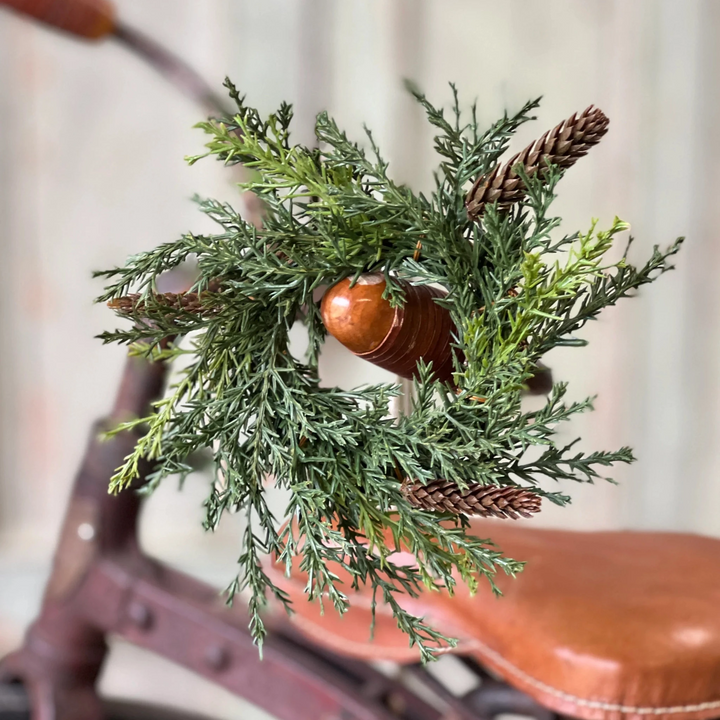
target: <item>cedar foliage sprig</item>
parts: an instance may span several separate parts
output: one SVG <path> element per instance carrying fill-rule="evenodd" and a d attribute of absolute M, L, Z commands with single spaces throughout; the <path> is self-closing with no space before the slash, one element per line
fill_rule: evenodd
<path fill-rule="evenodd" d="M 453 590 L 458 579 L 474 589 L 482 577 L 491 583 L 498 570 L 513 575 L 523 564 L 505 557 L 489 540 L 470 535 L 466 517 L 415 508 L 401 491 L 403 477 L 426 484 L 440 478 L 466 489 L 471 484 L 523 487 L 562 506 L 569 498 L 544 486 L 548 480 L 594 481 L 603 467 L 633 459 L 629 448 L 585 454 L 555 443 L 557 424 L 591 408 L 591 401 L 565 402 L 566 385 L 556 384 L 542 409 L 529 411 L 521 406 L 521 391 L 543 355 L 553 347 L 585 345 L 576 334 L 589 319 L 665 271 L 681 240 L 664 250 L 656 248 L 643 266 L 605 259 L 614 239 L 628 227 L 616 219 L 609 229 L 556 237 L 559 220 L 548 213 L 561 172 L 553 166 L 531 178 L 519 172 L 527 190 L 523 201 L 509 210 L 487 205 L 480 223 L 469 220 L 464 202 L 469 182 L 494 168 L 518 126 L 530 119 L 536 100 L 481 133 L 474 110 L 464 120 L 455 91 L 450 119 L 412 87 L 436 132 L 435 148 L 441 157 L 434 192 L 427 197 L 393 181 L 369 130 L 366 149 L 348 138 L 325 112 L 316 117 L 317 149 L 290 143 L 291 106 L 284 104 L 265 120 L 226 82 L 238 112 L 232 117 L 198 124 L 208 135 L 207 153 L 228 164 L 241 163 L 256 173 L 242 187 L 259 195 L 267 212 L 260 229 L 245 221 L 229 204 L 199 199 L 199 208 L 221 226 L 218 235 L 189 235 L 130 258 L 125 265 L 98 274 L 110 280 L 101 302 L 137 293 L 137 302 L 121 311 L 134 325 L 101 336 L 107 342 L 133 343 L 134 351 L 149 357 L 191 356 L 176 382 L 148 416 L 121 425 L 117 431 L 141 425 L 148 430 L 110 482 L 114 493 L 128 487 L 137 474 L 141 457 L 156 462 L 149 489 L 170 475 L 190 473 L 189 455 L 205 447 L 213 454 L 215 478 L 207 504 L 206 526 L 213 529 L 227 510 L 243 511 L 247 519 L 240 559 L 240 573 L 229 591 L 249 590 L 252 633 L 259 644 L 265 633 L 261 611 L 269 592 L 290 610 L 289 600 L 264 572 L 261 557 L 270 552 L 288 567 L 299 554 L 310 598 L 330 600 L 339 613 L 348 609 L 348 590 L 369 584 L 378 602 L 385 602 L 426 661 L 447 638 L 402 608 L 401 595 L 416 595 L 425 586 Z M 325 336 L 314 291 L 365 272 L 384 272 L 391 303 L 403 303 L 397 279 L 442 285 L 449 293 L 441 302 L 452 312 L 458 348 L 453 388 L 432 381 L 431 369 L 420 364 L 411 413 L 396 420 L 388 417 L 388 403 L 400 390 L 387 384 L 347 391 L 318 385 L 318 358 Z M 189 312 L 178 302 L 173 310 L 154 294 L 157 276 L 194 257 L 200 277 L 193 289 L 205 312 Z M 266 502 L 264 486 L 268 479 L 290 492 L 286 514 L 296 521 L 280 529 Z M 305 323 L 309 339 L 308 358 L 301 361 L 290 352 L 289 331 L 295 322 Z M 401 547 L 417 556 L 416 566 L 395 565 L 391 554 Z M 348 589 L 331 570 L 338 562 L 353 578 Z M 171 339 L 186 336 L 183 348 Z"/>

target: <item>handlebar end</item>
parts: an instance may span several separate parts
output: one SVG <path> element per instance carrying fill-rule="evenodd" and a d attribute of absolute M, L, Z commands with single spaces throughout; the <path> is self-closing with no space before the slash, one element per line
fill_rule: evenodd
<path fill-rule="evenodd" d="M 0 6 L 6 6 L 23 15 L 31 17 L 41 22 L 76 36 L 90 40 L 99 40 L 112 34 L 116 27 L 116 13 L 114 5 L 108 0 L 0 0 Z"/>

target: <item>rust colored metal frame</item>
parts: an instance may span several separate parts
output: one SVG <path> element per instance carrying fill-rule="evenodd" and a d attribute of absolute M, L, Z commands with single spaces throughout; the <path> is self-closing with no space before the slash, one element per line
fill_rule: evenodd
<path fill-rule="evenodd" d="M 341 658 L 305 644 L 286 621 L 269 618 L 271 629 L 261 660 L 247 629 L 247 618 L 242 608 L 226 606 L 217 590 L 145 556 L 136 539 L 141 496 L 129 490 L 115 497 L 107 492 L 109 478 L 135 444 L 137 436 L 127 432 L 105 442 L 98 439 L 103 426 L 144 412 L 150 402 L 161 394 L 166 370 L 162 365 L 129 358 L 111 417 L 93 428 L 86 453 L 73 488 L 40 614 L 27 631 L 24 646 L 0 661 L 0 682 L 21 682 L 29 696 L 33 720 L 102 720 L 103 708 L 95 686 L 107 652 L 107 637 L 112 635 L 159 654 L 211 680 L 283 720 L 442 720 L 473 720 L 519 709 L 545 720 L 549 714 L 512 689 L 487 683 L 461 700 L 454 697 L 420 667 L 409 668 L 404 675 L 414 677 L 416 686 L 389 678 L 363 663 Z M 150 467 L 142 468 L 143 478 Z"/>
<path fill-rule="evenodd" d="M 433 720 L 440 714 L 372 670 L 365 684 L 374 683 L 374 693 L 365 695 L 348 673 L 305 651 L 300 644 L 284 639 L 279 632 L 270 635 L 261 661 L 247 630 L 247 618 L 239 608 L 227 608 L 217 591 L 144 555 L 138 545 L 136 531 L 141 499 L 135 491 L 109 496 L 106 486 L 112 473 L 130 451 L 137 438 L 128 433 L 105 442 L 97 439 L 102 427 L 95 427 L 72 493 L 40 615 L 30 627 L 23 646 L 0 662 L 0 681 L 21 681 L 29 694 L 34 720 L 99 720 L 104 715 L 94 686 L 107 651 L 106 636 L 114 635 L 179 663 L 285 720 L 366 720 L 391 717 L 382 705 L 382 696 L 395 694 L 395 701 L 414 711 L 406 717 Z M 129 358 L 111 420 L 138 414 L 162 391 L 164 367 Z"/>

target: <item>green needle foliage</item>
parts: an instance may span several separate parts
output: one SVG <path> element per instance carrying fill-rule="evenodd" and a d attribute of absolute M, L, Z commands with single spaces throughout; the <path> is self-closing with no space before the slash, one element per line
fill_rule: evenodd
<path fill-rule="evenodd" d="M 667 270 L 681 242 L 654 252 L 642 267 L 606 259 L 615 238 L 628 227 L 617 219 L 609 229 L 556 237 L 559 219 L 548 214 L 560 174 L 554 167 L 525 180 L 528 197 L 509 212 L 489 206 L 478 224 L 468 220 L 463 200 L 469 182 L 495 165 L 516 129 L 529 119 L 537 101 L 481 132 L 473 110 L 465 120 L 456 98 L 449 118 L 412 89 L 437 131 L 435 148 L 440 157 L 435 189 L 429 197 L 394 182 L 368 130 L 366 149 L 348 138 L 325 112 L 316 117 L 317 149 L 290 143 L 291 108 L 287 103 L 265 120 L 226 82 L 237 109 L 235 116 L 198 124 L 208 135 L 207 154 L 254 171 L 242 188 L 258 194 L 266 211 L 261 229 L 252 225 L 228 204 L 201 200 L 198 207 L 220 225 L 218 235 L 189 235 L 130 258 L 124 266 L 98 274 L 110 280 L 101 302 L 140 292 L 143 303 L 130 316 L 132 327 L 102 334 L 106 342 L 132 343 L 134 351 L 155 360 L 190 355 L 180 377 L 148 416 L 123 424 L 118 431 L 142 424 L 147 432 L 110 482 L 113 493 L 129 487 L 143 457 L 156 463 L 149 489 L 170 475 L 190 473 L 189 456 L 202 448 L 211 451 L 216 475 L 207 504 L 207 528 L 215 528 L 225 511 L 243 511 L 248 519 L 239 560 L 240 572 L 229 591 L 249 590 L 252 633 L 259 644 L 265 634 L 261 610 L 270 592 L 290 610 L 288 598 L 265 574 L 261 556 L 272 553 L 289 569 L 295 555 L 308 578 L 306 591 L 312 599 L 329 599 L 341 614 L 348 608 L 349 590 L 370 585 L 376 601 L 389 604 L 399 625 L 427 661 L 446 637 L 403 609 L 402 595 L 417 595 L 424 586 L 452 591 L 459 580 L 474 589 L 483 577 L 491 584 L 498 570 L 513 575 L 523 564 L 505 557 L 489 540 L 472 535 L 467 517 L 417 510 L 401 493 L 399 476 L 428 481 L 441 477 L 457 484 L 519 485 L 562 505 L 570 498 L 546 488 L 548 480 L 594 481 L 601 467 L 633 460 L 630 449 L 584 453 L 555 443 L 557 424 L 591 407 L 591 401 L 565 403 L 565 384 L 556 384 L 542 410 L 524 411 L 520 396 L 541 357 L 554 347 L 586 344 L 576 333 L 600 312 Z M 325 336 L 315 291 L 366 272 L 383 272 L 392 304 L 404 302 L 398 279 L 443 285 L 449 295 L 438 302 L 448 308 L 456 325 L 457 355 L 453 387 L 432 380 L 431 369 L 420 363 L 411 413 L 396 420 L 388 416 L 388 403 L 400 390 L 390 383 L 347 391 L 318 385 L 318 358 Z M 154 296 L 157 277 L 189 259 L 197 261 L 202 313 L 170 309 Z M 290 492 L 286 514 L 295 521 L 280 529 L 265 500 L 268 481 Z M 305 324 L 310 341 L 306 360 L 296 359 L 289 350 L 289 331 L 296 322 Z M 416 555 L 416 566 L 396 565 L 390 556 L 401 547 Z M 340 583 L 332 564 L 348 571 L 351 583 Z M 423 244 L 421 258 L 413 260 L 418 240 Z"/>

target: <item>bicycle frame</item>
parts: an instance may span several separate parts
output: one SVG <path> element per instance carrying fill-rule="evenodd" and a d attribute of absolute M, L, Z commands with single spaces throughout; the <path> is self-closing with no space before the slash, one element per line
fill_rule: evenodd
<path fill-rule="evenodd" d="M 111 634 L 165 657 L 221 685 L 284 720 L 362 720 L 391 717 L 377 699 L 392 696 L 395 706 L 402 705 L 411 713 L 405 717 L 434 720 L 440 713 L 411 695 L 405 688 L 366 667 L 361 671 L 360 685 L 372 684 L 373 693 L 362 692 L 347 670 L 353 663 L 345 662 L 342 670 L 289 637 L 283 637 L 277 617 L 268 619 L 276 628 L 265 644 L 262 661 L 247 629 L 247 617 L 239 607 L 227 607 L 216 590 L 143 554 L 137 541 L 137 526 L 142 497 L 130 490 L 113 497 L 106 491 L 110 476 L 138 440 L 134 433 L 123 433 L 106 442 L 99 439 L 102 426 L 144 411 L 162 390 L 166 367 L 129 357 L 114 409 L 105 423 L 96 423 L 71 495 L 40 614 L 29 629 L 23 646 L 0 662 L 0 681 L 22 681 L 29 693 L 35 720 L 97 720 L 103 716 L 95 684 L 107 651 L 106 637 Z"/>

